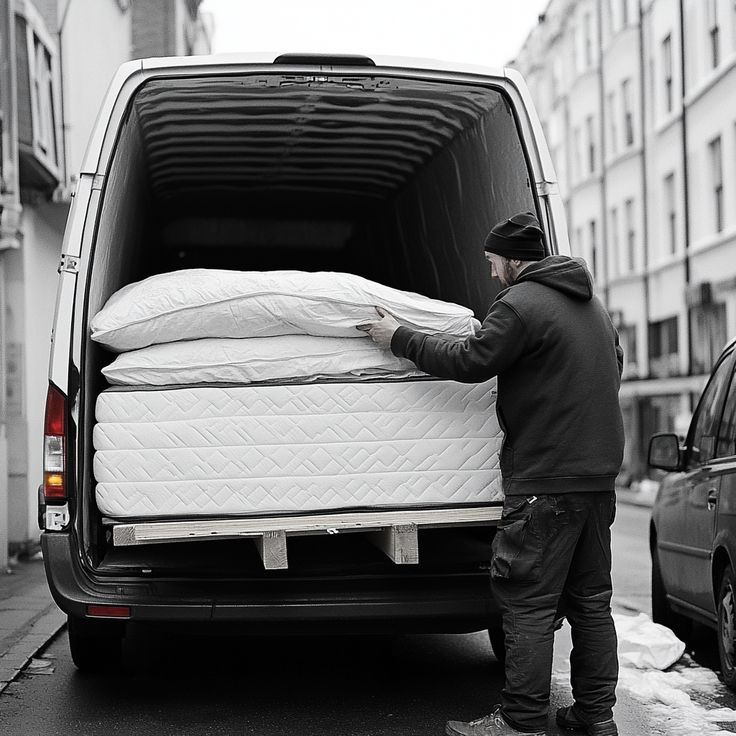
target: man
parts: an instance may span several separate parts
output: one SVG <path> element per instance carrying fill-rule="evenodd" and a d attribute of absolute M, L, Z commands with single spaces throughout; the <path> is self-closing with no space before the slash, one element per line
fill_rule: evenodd
<path fill-rule="evenodd" d="M 557 721 L 562 727 L 598 736 L 617 735 L 613 714 L 618 668 L 615 631 L 610 609 L 611 577 L 610 527 L 615 513 L 614 482 L 620 468 L 623 451 L 623 428 L 618 396 L 623 357 L 616 332 L 601 302 L 593 295 L 592 280 L 582 260 L 561 256 L 545 256 L 541 228 L 532 213 L 522 213 L 496 225 L 484 241 L 491 272 L 504 288 L 494 301 L 479 333 L 464 340 L 429 335 L 401 326 L 392 316 L 377 308 L 381 320 L 362 327 L 378 345 L 412 361 L 430 375 L 466 382 L 480 382 L 498 376 L 497 412 L 504 436 L 500 463 L 505 496 L 502 518 L 493 542 L 491 573 L 494 590 L 502 608 L 506 651 L 506 670 L 501 702 L 491 715 L 469 723 L 449 721 L 445 732 L 451 736 L 497 736 L 522 733 L 544 736 L 549 702 L 555 615 L 559 605 L 571 625 L 573 648 L 570 656 L 573 705 L 557 710 Z"/>

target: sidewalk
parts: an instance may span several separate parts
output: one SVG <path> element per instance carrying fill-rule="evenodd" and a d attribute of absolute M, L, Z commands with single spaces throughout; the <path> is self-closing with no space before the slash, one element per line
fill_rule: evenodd
<path fill-rule="evenodd" d="M 0 694 L 36 653 L 59 631 L 66 621 L 66 617 L 52 600 L 46 581 L 43 562 L 39 554 L 28 560 L 15 562 L 7 570 L 0 570 Z"/>

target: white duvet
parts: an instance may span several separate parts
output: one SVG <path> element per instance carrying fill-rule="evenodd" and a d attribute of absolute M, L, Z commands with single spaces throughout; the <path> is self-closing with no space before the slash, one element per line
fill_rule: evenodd
<path fill-rule="evenodd" d="M 308 335 L 324 337 L 356 339 L 365 336 L 355 329 L 355 325 L 376 319 L 375 305 L 383 306 L 396 316 L 403 325 L 429 332 L 442 332 L 463 336 L 473 333 L 479 324 L 470 310 L 461 306 L 393 288 L 348 273 L 287 271 L 247 272 L 207 269 L 190 269 L 156 275 L 126 286 L 114 294 L 92 321 L 92 339 L 117 352 L 131 351 L 157 344 L 208 338 L 259 338 L 286 335 Z"/>
<path fill-rule="evenodd" d="M 156 345 L 122 354 L 101 370 L 111 384 L 126 385 L 173 385 L 207 383 L 250 383 L 272 381 L 310 381 L 325 377 L 349 377 L 353 380 L 378 376 L 406 377 L 423 375 L 412 362 L 395 357 L 391 352 L 380 350 L 368 336 L 361 339 L 288 335 L 276 337 L 240 339 L 222 338 L 183 341 Z"/>

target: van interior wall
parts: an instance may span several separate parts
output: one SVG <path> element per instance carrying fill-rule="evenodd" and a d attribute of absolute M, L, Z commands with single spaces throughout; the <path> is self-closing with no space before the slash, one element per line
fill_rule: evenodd
<path fill-rule="evenodd" d="M 483 250 L 484 238 L 495 223 L 516 213 L 527 210 L 536 211 L 528 169 L 512 114 L 505 104 L 496 106 L 482 117 L 474 127 L 462 131 L 452 142 L 421 169 L 408 185 L 396 195 L 385 230 L 390 252 L 400 255 L 391 259 L 395 265 L 401 264 L 403 272 L 394 276 L 403 287 L 443 300 L 458 303 L 473 309 L 478 319 L 483 320 L 499 286 L 491 281 Z"/>
<path fill-rule="evenodd" d="M 123 126 L 103 192 L 103 202 L 97 227 L 93 258 L 89 260 L 91 271 L 89 278 L 87 320 L 91 319 L 102 307 L 111 294 L 122 286 L 139 278 L 151 244 L 150 237 L 151 223 L 155 216 L 141 139 L 135 114 L 133 110 L 127 125 Z M 92 447 L 92 433 L 94 425 L 94 403 L 97 395 L 108 386 L 100 369 L 115 357 L 95 342 L 85 338 L 84 369 L 85 396 L 88 402 L 84 412 L 83 441 L 86 447 Z M 89 540 L 88 548 L 94 556 L 99 539 L 104 539 L 104 532 L 95 522 L 99 517 L 92 493 L 87 489 L 93 489 L 91 452 L 84 452 L 83 485 L 82 501 L 87 512 L 83 516 L 86 526 L 85 535 Z"/>

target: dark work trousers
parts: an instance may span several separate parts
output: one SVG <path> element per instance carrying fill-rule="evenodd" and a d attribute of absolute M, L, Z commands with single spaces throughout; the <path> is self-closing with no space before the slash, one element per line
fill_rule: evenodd
<path fill-rule="evenodd" d="M 571 627 L 573 647 L 570 657 L 570 674 L 576 714 L 587 723 L 611 719 L 618 673 L 617 640 L 610 607 L 612 593 L 610 528 L 615 516 L 615 494 L 611 492 L 576 492 L 567 494 L 507 497 L 494 541 L 491 571 L 492 585 L 501 606 L 506 647 L 505 686 L 502 692 L 502 713 L 511 726 L 521 731 L 541 731 L 546 729 L 549 702 L 555 619 L 558 611 L 566 616 Z"/>

